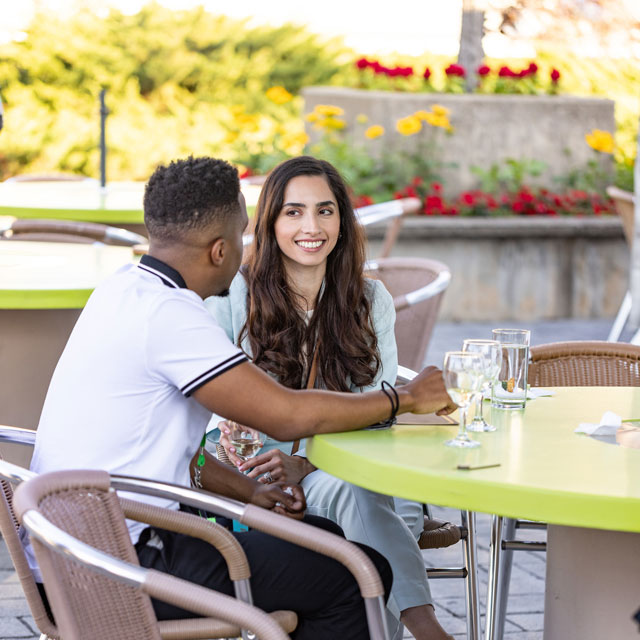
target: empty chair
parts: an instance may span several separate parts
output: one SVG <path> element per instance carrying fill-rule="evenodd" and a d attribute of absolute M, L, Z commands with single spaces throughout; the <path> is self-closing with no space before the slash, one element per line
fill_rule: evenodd
<path fill-rule="evenodd" d="M 395 332 L 398 351 L 398 361 L 413 370 L 421 370 L 426 357 L 428 347 L 443 296 L 451 280 L 451 275 L 447 266 L 438 261 L 422 258 L 400 258 L 392 257 L 368 262 L 365 268 L 370 275 L 382 281 L 393 297 L 396 314 Z"/>
<path fill-rule="evenodd" d="M 600 341 L 569 341 L 531 347 L 528 380 L 532 387 L 558 386 L 640 386 L 640 346 L 623 343 L 615 343 Z M 521 528 L 545 529 L 547 524 L 493 516 L 492 520 L 488 594 L 487 603 L 486 640 L 494 640 L 502 638 L 507 605 L 513 550 L 546 550 L 546 542 L 514 540 L 515 530 Z"/>
<path fill-rule="evenodd" d="M 98 223 L 46 219 L 13 219 L 4 228 L 0 228 L 0 240 L 16 240 L 58 242 L 85 243 L 101 242 L 105 244 L 131 247 L 147 242 L 147 238 L 128 230 Z"/>

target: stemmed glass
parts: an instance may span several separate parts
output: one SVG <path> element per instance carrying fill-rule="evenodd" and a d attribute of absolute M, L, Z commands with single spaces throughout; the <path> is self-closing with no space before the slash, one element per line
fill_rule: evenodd
<path fill-rule="evenodd" d="M 482 356 L 483 360 L 483 379 L 480 390 L 475 397 L 475 403 L 476 403 L 473 421 L 468 426 L 468 431 L 479 432 L 486 432 L 495 431 L 496 427 L 486 422 L 483 415 L 484 402 L 483 401 L 485 393 L 489 391 L 500 372 L 502 357 L 502 351 L 500 343 L 494 340 L 476 339 L 465 339 L 463 345 L 463 351 L 468 352 L 476 353 Z"/>
<path fill-rule="evenodd" d="M 444 359 L 443 374 L 445 385 L 448 393 L 452 399 L 459 407 L 460 424 L 458 433 L 454 439 L 446 441 L 445 445 L 453 447 L 466 448 L 479 447 L 480 443 L 470 438 L 467 433 L 466 425 L 468 408 L 473 397 L 480 389 L 483 379 L 483 358 L 480 354 L 461 351 L 447 352 Z"/>
<path fill-rule="evenodd" d="M 266 435 L 258 430 L 245 426 L 231 420 L 226 420 L 230 430 L 229 439 L 230 443 L 235 449 L 235 455 L 243 461 L 254 458 L 263 446 L 266 440 Z"/>

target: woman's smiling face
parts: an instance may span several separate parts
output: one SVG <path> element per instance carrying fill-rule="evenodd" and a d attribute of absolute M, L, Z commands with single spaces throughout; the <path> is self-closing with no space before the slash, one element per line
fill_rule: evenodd
<path fill-rule="evenodd" d="M 285 189 L 283 206 L 276 220 L 274 228 L 276 240 L 283 255 L 285 266 L 312 267 L 325 266 L 329 255 L 336 245 L 340 231 L 340 214 L 336 199 L 325 177 L 320 175 L 302 175 L 291 179 Z"/>

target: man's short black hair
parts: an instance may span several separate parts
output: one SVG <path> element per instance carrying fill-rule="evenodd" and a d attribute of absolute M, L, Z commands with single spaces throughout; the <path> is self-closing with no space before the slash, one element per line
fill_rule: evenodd
<path fill-rule="evenodd" d="M 146 185 L 144 197 L 144 222 L 151 236 L 160 239 L 180 239 L 186 232 L 203 230 L 213 223 L 221 223 L 239 212 L 239 180 L 237 170 L 225 161 L 208 157 L 189 158 L 173 161 L 167 166 L 159 166 L 154 172 Z"/>

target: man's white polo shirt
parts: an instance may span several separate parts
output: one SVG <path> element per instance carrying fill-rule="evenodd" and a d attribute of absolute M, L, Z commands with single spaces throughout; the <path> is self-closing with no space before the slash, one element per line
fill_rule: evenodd
<path fill-rule="evenodd" d="M 211 413 L 190 396 L 197 388 L 246 360 L 244 354 L 231 343 L 196 293 L 188 289 L 179 273 L 164 263 L 145 255 L 138 265 L 125 266 L 104 282 L 93 292 L 70 337 L 52 378 L 37 431 L 35 450 L 31 467 L 37 473 L 66 469 L 102 469 L 114 473 L 138 476 L 190 486 L 189 462 L 198 448 Z M 177 508 L 177 504 L 143 496 L 135 496 L 139 500 Z M 131 540 L 136 541 L 145 524 L 130 523 Z"/>

